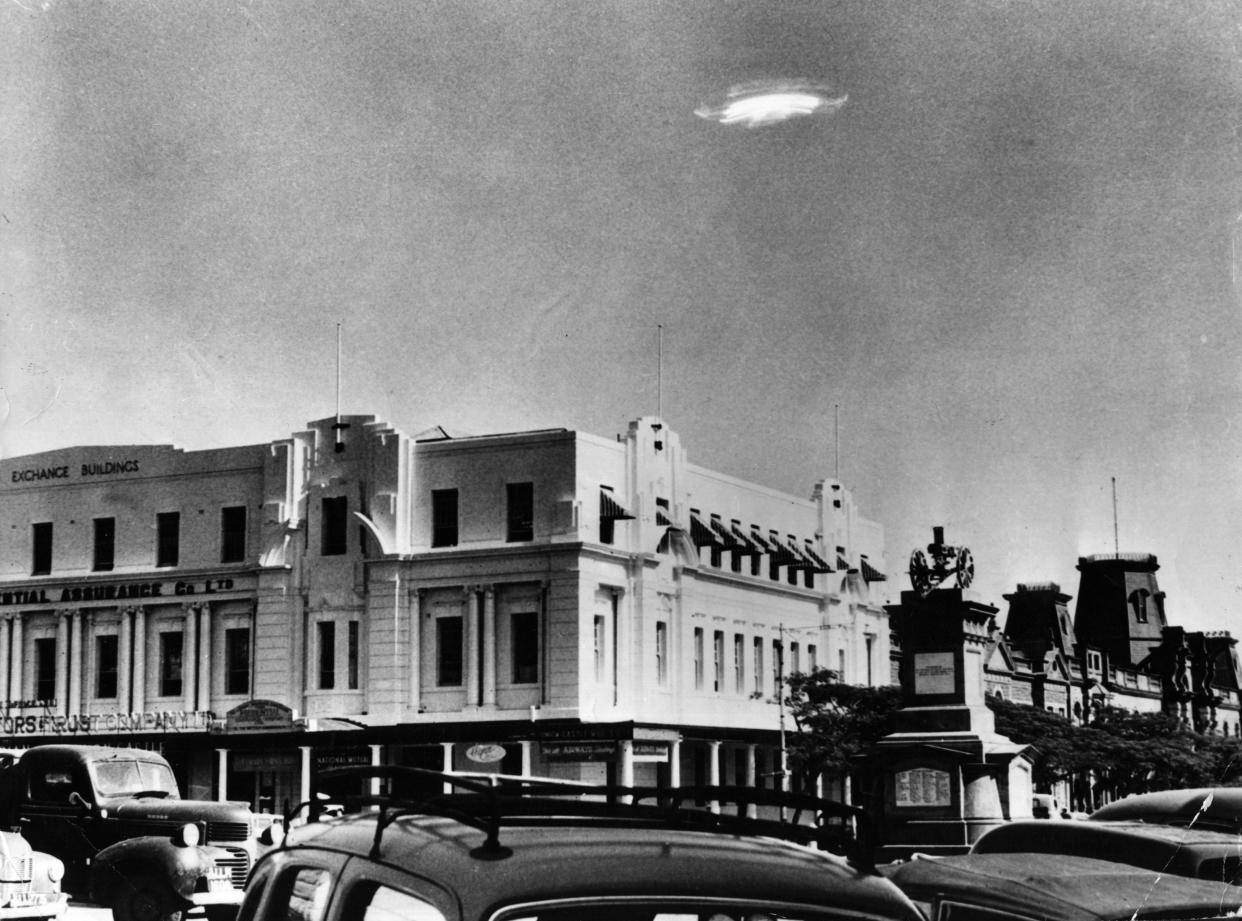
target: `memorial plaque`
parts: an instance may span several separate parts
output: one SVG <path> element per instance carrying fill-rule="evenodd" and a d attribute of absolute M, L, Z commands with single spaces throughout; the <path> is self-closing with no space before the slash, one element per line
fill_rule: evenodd
<path fill-rule="evenodd" d="M 931 695 L 954 694 L 956 690 L 954 654 L 950 652 L 938 652 L 934 653 L 917 653 L 914 657 L 914 691 L 916 695 Z"/>
<path fill-rule="evenodd" d="M 900 807 L 948 806 L 952 805 L 950 774 L 946 771 L 924 768 L 908 770 L 895 774 L 895 804 Z"/>

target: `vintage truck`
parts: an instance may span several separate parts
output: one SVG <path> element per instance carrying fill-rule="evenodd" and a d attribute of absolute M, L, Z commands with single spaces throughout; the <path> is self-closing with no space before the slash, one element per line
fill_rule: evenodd
<path fill-rule="evenodd" d="M 158 753 L 138 749 L 80 745 L 42 745 L 18 753 L 6 767 L 0 761 L 0 827 L 18 830 L 36 850 L 45 851 L 65 862 L 65 890 L 112 909 L 116 921 L 162 921 L 175 918 L 197 905 L 216 921 L 233 917 L 253 860 L 279 830 L 271 816 L 256 816 L 245 803 L 183 800 L 170 764 Z"/>

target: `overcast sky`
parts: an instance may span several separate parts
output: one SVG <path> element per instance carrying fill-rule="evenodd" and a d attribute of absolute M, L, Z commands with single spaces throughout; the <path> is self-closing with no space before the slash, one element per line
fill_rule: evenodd
<path fill-rule="evenodd" d="M 980 595 L 995 603 L 1019 581 L 1053 580 L 1075 595 L 1077 556 L 1114 550 L 1111 478 L 1116 477 L 1121 551 L 1156 553 L 1173 623 L 1242 633 L 1242 468 L 1240 299 L 1234 250 L 1242 207 L 1242 4 L 1204 0 L 977 0 L 973 2 L 514 2 L 228 2 L 4 0 L 0 4 L 0 453 L 10 456 L 82 444 L 171 443 L 190 449 L 275 440 L 335 411 L 335 324 L 344 323 L 343 411 L 373 413 L 411 433 L 436 424 L 473 433 L 565 426 L 609 437 L 657 407 L 657 325 L 664 324 L 663 413 L 696 463 L 801 495 L 834 470 L 834 405 L 840 405 L 840 473 L 866 515 L 885 525 L 893 601 L 910 553 L 942 523 L 950 541 L 973 549 Z M 811 116 L 749 129 L 696 117 L 741 83 L 798 78 L 849 98 Z"/>

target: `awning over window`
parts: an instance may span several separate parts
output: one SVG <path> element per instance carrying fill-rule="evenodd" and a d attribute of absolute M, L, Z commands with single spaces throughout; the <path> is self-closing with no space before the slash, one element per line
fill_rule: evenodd
<path fill-rule="evenodd" d="M 731 552 L 738 555 L 745 555 L 752 552 L 751 548 L 742 535 L 735 533 L 733 528 L 724 524 L 719 517 L 713 516 L 710 521 L 710 527 L 721 542 L 721 546 Z"/>
<path fill-rule="evenodd" d="M 617 502 L 610 491 L 601 489 L 600 498 L 600 518 L 610 520 L 631 520 L 636 517 Z"/>
<path fill-rule="evenodd" d="M 808 540 L 802 549 L 811 564 L 808 568 L 817 573 L 828 573 L 833 571 L 832 567 L 821 557 L 815 552 Z"/>
<path fill-rule="evenodd" d="M 768 539 L 769 555 L 773 565 L 796 565 L 805 561 L 792 545 L 775 534 L 770 534 Z"/>
<path fill-rule="evenodd" d="M 879 571 L 869 564 L 865 556 L 861 558 L 861 571 L 865 581 L 869 583 L 871 582 L 886 581 L 886 575 Z"/>
<path fill-rule="evenodd" d="M 705 546 L 723 548 L 727 546 L 723 539 L 717 533 L 697 512 L 691 510 L 690 519 L 691 517 L 690 536 L 697 548 Z"/>
<path fill-rule="evenodd" d="M 672 526 L 673 523 L 666 511 L 662 508 L 658 507 L 656 511 L 656 522 L 658 526 L 667 527 Z"/>
<path fill-rule="evenodd" d="M 848 561 L 844 555 L 838 553 L 836 562 L 839 570 L 848 572 L 850 567 Z"/>
<path fill-rule="evenodd" d="M 734 552 L 740 555 L 749 555 L 753 556 L 762 555 L 765 551 L 764 547 L 754 539 L 753 535 L 747 535 L 736 522 L 729 527 L 730 533 L 736 541 Z"/>

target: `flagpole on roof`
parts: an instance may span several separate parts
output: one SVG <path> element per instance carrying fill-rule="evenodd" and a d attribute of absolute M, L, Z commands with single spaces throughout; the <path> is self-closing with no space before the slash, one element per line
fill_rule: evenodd
<path fill-rule="evenodd" d="M 663 325 L 658 323 L 657 380 L 657 418 L 662 419 L 662 360 L 663 338 Z"/>
<path fill-rule="evenodd" d="M 1116 477 L 1112 477 L 1112 494 L 1114 527 L 1114 542 L 1115 558 L 1119 559 L 1119 536 L 1117 510 Z"/>

